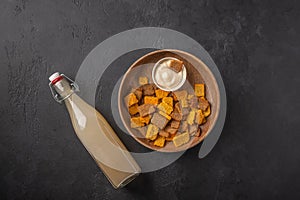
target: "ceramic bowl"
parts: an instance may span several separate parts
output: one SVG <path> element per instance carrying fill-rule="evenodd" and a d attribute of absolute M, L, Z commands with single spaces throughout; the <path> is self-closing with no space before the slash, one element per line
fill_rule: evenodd
<path fill-rule="evenodd" d="M 131 65 L 124 75 L 119 89 L 118 98 L 118 107 L 122 121 L 129 134 L 139 143 L 152 150 L 164 152 L 176 152 L 186 150 L 193 147 L 201 142 L 212 130 L 218 118 L 220 107 L 220 94 L 217 82 L 213 74 L 207 66 L 200 59 L 189 53 L 183 51 L 171 49 L 164 49 L 151 52 L 143 56 Z M 149 141 L 141 132 L 136 129 L 130 127 L 130 115 L 123 99 L 135 88 L 139 87 L 139 77 L 144 76 L 148 77 L 149 82 L 153 84 L 152 73 L 152 69 L 158 61 L 166 57 L 174 57 L 183 61 L 187 71 L 186 83 L 178 90 L 185 89 L 190 93 L 193 92 L 194 84 L 199 83 L 204 83 L 206 86 L 206 97 L 211 105 L 211 113 L 204 125 L 201 125 L 202 132 L 200 137 L 191 137 L 189 142 L 181 146 L 177 147 L 171 142 L 166 142 L 165 147 L 160 147 L 154 146 L 153 141 Z"/>

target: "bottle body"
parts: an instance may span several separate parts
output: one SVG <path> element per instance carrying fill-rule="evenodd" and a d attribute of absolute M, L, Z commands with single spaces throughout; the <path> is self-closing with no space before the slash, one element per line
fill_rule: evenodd
<path fill-rule="evenodd" d="M 124 186 L 136 177 L 141 171 L 138 165 L 114 131 L 102 115 L 94 108 L 88 104 L 77 95 L 73 93 L 71 88 L 66 80 L 64 79 L 54 85 L 55 90 L 63 97 L 67 97 L 64 101 L 70 116 L 75 132 L 82 143 L 114 187 L 119 188 Z"/>

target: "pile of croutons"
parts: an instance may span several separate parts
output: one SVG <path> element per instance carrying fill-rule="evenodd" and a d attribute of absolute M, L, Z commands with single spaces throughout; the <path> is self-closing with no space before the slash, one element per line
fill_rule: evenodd
<path fill-rule="evenodd" d="M 211 110 L 210 104 L 205 97 L 205 84 L 195 84 L 193 94 L 189 94 L 186 89 L 172 92 L 164 91 L 156 87 L 155 84 L 149 84 L 147 77 L 139 77 L 139 81 L 140 87 L 132 90 L 132 92 L 125 97 L 125 102 L 128 108 L 129 113 L 131 117 L 131 128 L 136 128 L 149 140 L 156 146 L 160 147 L 164 147 L 167 142 L 172 141 L 176 147 L 178 147 L 189 142 L 191 137 L 199 137 L 201 134 L 201 130 L 200 125 L 206 124 L 206 117 L 210 116 Z"/>

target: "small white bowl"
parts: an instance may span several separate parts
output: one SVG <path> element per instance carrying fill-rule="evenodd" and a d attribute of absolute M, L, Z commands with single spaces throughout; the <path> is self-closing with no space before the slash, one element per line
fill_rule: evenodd
<path fill-rule="evenodd" d="M 172 57 L 165 57 L 156 62 L 156 63 L 153 68 L 152 73 L 152 79 L 155 85 L 159 88 L 165 91 L 175 91 L 181 88 L 185 82 L 186 80 L 187 73 L 186 69 L 184 65 L 183 66 L 182 70 L 179 72 L 178 73 L 172 70 L 171 68 L 169 69 L 171 73 L 172 73 L 174 77 L 175 75 L 179 77 L 179 81 L 178 79 L 177 84 L 175 82 L 175 85 L 173 87 L 165 86 L 159 83 L 157 79 L 156 81 L 156 75 L 158 67 L 159 67 L 163 64 L 162 63 L 166 62 L 170 60 L 173 60 L 180 61 L 179 59 Z"/>

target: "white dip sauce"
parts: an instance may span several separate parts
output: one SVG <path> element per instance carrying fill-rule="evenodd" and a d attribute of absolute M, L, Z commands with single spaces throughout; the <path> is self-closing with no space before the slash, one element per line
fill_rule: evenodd
<path fill-rule="evenodd" d="M 184 75 L 185 70 L 182 70 L 178 73 L 172 70 L 169 66 L 170 59 L 167 59 L 158 64 L 153 72 L 153 78 L 156 80 L 154 80 L 159 88 L 167 90 L 172 90 L 177 88 L 178 86 L 181 87 L 183 81 L 186 81 L 182 79 L 185 79 Z"/>

